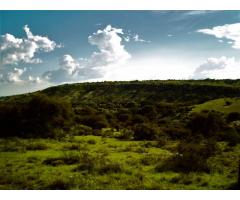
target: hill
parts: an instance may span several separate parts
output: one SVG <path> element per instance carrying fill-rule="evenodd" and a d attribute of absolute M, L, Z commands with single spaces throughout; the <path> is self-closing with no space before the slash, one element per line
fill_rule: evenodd
<path fill-rule="evenodd" d="M 170 80 L 166 81 L 147 81 L 109 82 L 66 84 L 31 93 L 0 98 L 0 189 L 233 189 L 237 187 L 238 165 L 238 159 L 240 152 L 240 80 Z"/>

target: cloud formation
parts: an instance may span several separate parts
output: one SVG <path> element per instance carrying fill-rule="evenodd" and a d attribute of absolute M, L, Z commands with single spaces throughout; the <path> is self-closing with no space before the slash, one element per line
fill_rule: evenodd
<path fill-rule="evenodd" d="M 38 58 L 35 58 L 35 54 L 40 51 L 44 52 L 48 52 L 53 51 L 56 47 L 60 47 L 55 42 L 51 40 L 47 37 L 37 35 L 33 35 L 28 26 L 29 25 L 25 25 L 24 28 L 23 28 L 26 34 L 26 38 L 17 38 L 13 35 L 6 33 L 8 34 L 2 35 L 0 37 L 0 47 L 1 61 L 1 65 L 16 65 L 20 63 L 20 62 L 25 63 L 39 63 L 42 61 Z"/>
<path fill-rule="evenodd" d="M 240 78 L 239 76 L 240 72 L 240 62 L 236 61 L 234 57 L 229 58 L 224 56 L 217 58 L 209 58 L 204 62 L 197 68 L 195 70 L 193 74 L 192 78 L 197 79 L 211 78 L 216 79 Z"/>
<path fill-rule="evenodd" d="M 103 76 L 106 69 L 112 66 L 124 64 L 127 60 L 131 58 L 131 55 L 126 51 L 125 47 L 122 43 L 122 37 L 124 34 L 122 29 L 118 29 L 108 25 L 105 29 L 99 30 L 88 37 L 88 42 L 92 45 L 96 46 L 98 50 L 93 52 L 89 58 L 83 59 L 78 59 L 80 60 L 75 59 L 70 55 L 64 55 L 59 61 L 59 68 L 56 70 L 48 71 L 43 74 L 43 78 L 51 82 L 58 82 L 79 81 L 89 79 L 99 78 Z"/>
<path fill-rule="evenodd" d="M 31 76 L 24 80 L 22 78 L 23 73 L 27 71 L 27 68 L 21 68 L 22 65 L 31 63 L 32 64 L 37 64 L 43 61 L 35 56 L 39 52 L 50 52 L 57 48 L 61 46 L 56 43 L 45 36 L 33 35 L 33 34 L 27 24 L 22 28 L 26 34 L 26 38 L 18 38 L 13 35 L 8 33 L 0 36 L 0 82 L 3 83 L 24 83 L 28 82 L 33 83 L 40 83 L 41 79 L 38 77 L 35 78 Z"/>
<path fill-rule="evenodd" d="M 0 82 L 5 83 L 18 83 L 24 81 L 21 78 L 22 74 L 26 71 L 26 68 L 22 69 L 18 68 L 14 68 L 12 71 L 8 72 L 5 74 L 0 74 Z"/>
<path fill-rule="evenodd" d="M 209 29 L 201 29 L 197 30 L 197 32 L 209 35 L 212 35 L 219 39 L 226 39 L 230 41 L 232 45 L 232 48 L 239 49 L 240 49 L 240 23 L 235 23 L 233 24 L 226 24 L 221 26 L 217 26 Z"/>
<path fill-rule="evenodd" d="M 112 64 L 118 64 L 123 63 L 132 56 L 125 50 L 125 46 L 121 44 L 122 40 L 122 38 L 123 37 L 119 36 L 124 34 L 122 29 L 119 29 L 111 27 L 111 25 L 108 25 L 105 29 L 101 30 L 99 30 L 95 33 L 88 37 L 88 40 L 91 45 L 96 45 L 98 49 L 98 51 L 94 52 L 93 53 L 88 61 L 88 66 L 99 67 L 104 66 Z"/>

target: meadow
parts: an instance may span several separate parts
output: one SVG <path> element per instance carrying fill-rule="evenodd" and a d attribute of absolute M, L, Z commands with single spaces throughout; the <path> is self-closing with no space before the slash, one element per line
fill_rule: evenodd
<path fill-rule="evenodd" d="M 0 189 L 158 189 L 234 189 L 237 183 L 238 163 L 238 158 L 240 151 L 240 145 L 230 148 L 224 143 L 218 143 L 218 153 L 209 160 L 210 172 L 198 172 L 184 173 L 161 169 L 159 167 L 162 163 L 172 155 L 177 143 L 175 142 L 170 142 L 166 144 L 161 144 L 151 141 L 125 141 L 98 136 L 76 136 L 59 141 L 48 139 L 16 139 L 1 140 L 0 145 L 1 152 L 0 155 Z"/>

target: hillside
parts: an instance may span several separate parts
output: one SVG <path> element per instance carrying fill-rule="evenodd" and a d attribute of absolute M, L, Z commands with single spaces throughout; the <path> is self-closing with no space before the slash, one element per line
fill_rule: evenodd
<path fill-rule="evenodd" d="M 167 81 L 145 81 L 89 83 L 67 84 L 49 88 L 33 93 L 0 98 L 0 189 L 159 189 L 232 189 L 237 188 L 238 166 L 238 159 L 240 152 L 240 80 L 191 80 L 187 81 L 169 80 Z"/>
<path fill-rule="evenodd" d="M 197 105 L 193 108 L 192 112 L 200 112 L 204 110 L 213 110 L 227 114 L 233 112 L 239 112 L 240 114 L 240 98 L 236 97 L 234 98 L 222 98 L 208 101 L 202 104 Z"/>

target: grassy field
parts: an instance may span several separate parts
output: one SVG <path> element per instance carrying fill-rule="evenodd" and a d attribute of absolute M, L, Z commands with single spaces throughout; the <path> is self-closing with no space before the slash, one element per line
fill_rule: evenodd
<path fill-rule="evenodd" d="M 193 110 L 191 111 L 195 112 L 199 112 L 203 110 L 213 110 L 227 114 L 231 112 L 240 112 L 240 98 L 221 98 L 219 99 L 212 100 L 205 102 L 205 103 L 194 106 Z"/>
<path fill-rule="evenodd" d="M 0 144 L 0 189 L 230 189 L 236 185 L 238 164 L 237 159 L 240 154 L 240 145 L 231 148 L 224 143 L 218 143 L 218 154 L 209 159 L 209 163 L 211 171 L 208 173 L 194 172 L 186 174 L 165 170 L 159 170 L 159 165 L 172 155 L 178 142 L 170 142 L 163 144 L 153 141 L 126 141 L 98 136 L 75 136 L 73 137 L 67 137 L 59 141 L 50 139 L 1 139 Z"/>

